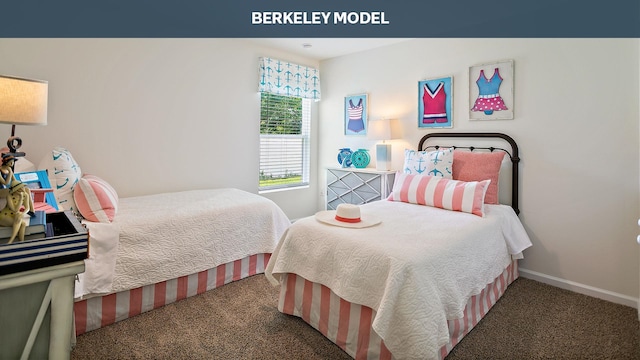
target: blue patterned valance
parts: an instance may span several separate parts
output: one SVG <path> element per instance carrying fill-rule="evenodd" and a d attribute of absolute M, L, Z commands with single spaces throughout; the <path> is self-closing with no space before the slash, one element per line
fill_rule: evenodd
<path fill-rule="evenodd" d="M 286 61 L 265 57 L 259 58 L 259 91 L 282 95 L 292 96 L 316 100 L 320 100 L 321 96 L 320 87 L 319 70 L 317 69 L 300 65 Z"/>

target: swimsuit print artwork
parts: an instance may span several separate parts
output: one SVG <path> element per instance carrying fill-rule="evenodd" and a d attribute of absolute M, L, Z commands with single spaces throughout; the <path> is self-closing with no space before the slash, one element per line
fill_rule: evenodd
<path fill-rule="evenodd" d="M 498 63 L 484 65 L 472 66 L 469 73 L 470 99 L 470 120 L 513 119 L 513 61 L 506 61 Z"/>
<path fill-rule="evenodd" d="M 361 94 L 359 95 L 354 95 L 345 97 L 345 112 L 344 117 L 345 135 L 366 135 L 368 98 L 367 94 Z"/>
<path fill-rule="evenodd" d="M 445 128 L 452 128 L 452 112 L 453 86 L 452 77 L 444 77 L 435 79 L 420 81 L 418 83 L 418 127 Z"/>

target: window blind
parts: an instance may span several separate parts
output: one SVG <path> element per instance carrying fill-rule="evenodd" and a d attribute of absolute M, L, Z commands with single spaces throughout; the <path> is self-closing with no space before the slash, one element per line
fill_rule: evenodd
<path fill-rule="evenodd" d="M 304 186 L 309 184 L 310 141 L 311 100 L 317 101 L 321 98 L 319 70 L 313 68 L 281 60 L 261 56 L 259 60 L 259 84 L 258 88 L 261 95 L 260 137 L 260 166 L 259 191 Z"/>
<path fill-rule="evenodd" d="M 311 100 L 289 96 L 285 96 L 262 92 L 261 97 L 260 140 L 260 172 L 259 191 L 302 186 L 309 185 L 309 150 L 311 107 Z"/>

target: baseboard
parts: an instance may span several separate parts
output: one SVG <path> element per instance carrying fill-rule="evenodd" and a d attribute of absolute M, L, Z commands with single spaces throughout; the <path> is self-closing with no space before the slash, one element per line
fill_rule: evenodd
<path fill-rule="evenodd" d="M 639 299 L 633 297 L 610 291 L 575 282 L 556 277 L 533 271 L 522 268 L 518 268 L 519 272 L 522 277 L 538 281 L 547 284 L 578 293 L 590 296 L 639 309 Z"/>

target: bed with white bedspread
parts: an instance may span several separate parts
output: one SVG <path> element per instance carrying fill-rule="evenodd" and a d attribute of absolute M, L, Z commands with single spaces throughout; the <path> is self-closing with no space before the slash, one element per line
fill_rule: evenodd
<path fill-rule="evenodd" d="M 82 333 L 197 293 L 252 275 L 263 272 L 267 262 L 279 239 L 291 222 L 277 205 L 266 198 L 236 188 L 186 191 L 119 199 L 118 211 L 112 223 L 84 222 L 90 233 L 90 258 L 86 260 L 86 269 L 76 285 L 76 333 Z"/>
<path fill-rule="evenodd" d="M 383 220 L 379 225 L 360 229 L 331 226 L 310 217 L 296 221 L 285 233 L 272 256 L 265 273 L 272 284 L 281 286 L 279 310 L 285 313 L 299 316 L 355 358 L 442 359 L 451 349 L 486 313 L 517 275 L 517 260 L 531 243 L 516 213 L 518 207 L 496 204 L 484 204 L 484 216 L 401 201 L 382 200 L 360 206 L 362 217 L 373 216 Z M 517 146 L 513 151 L 517 160 Z"/>

